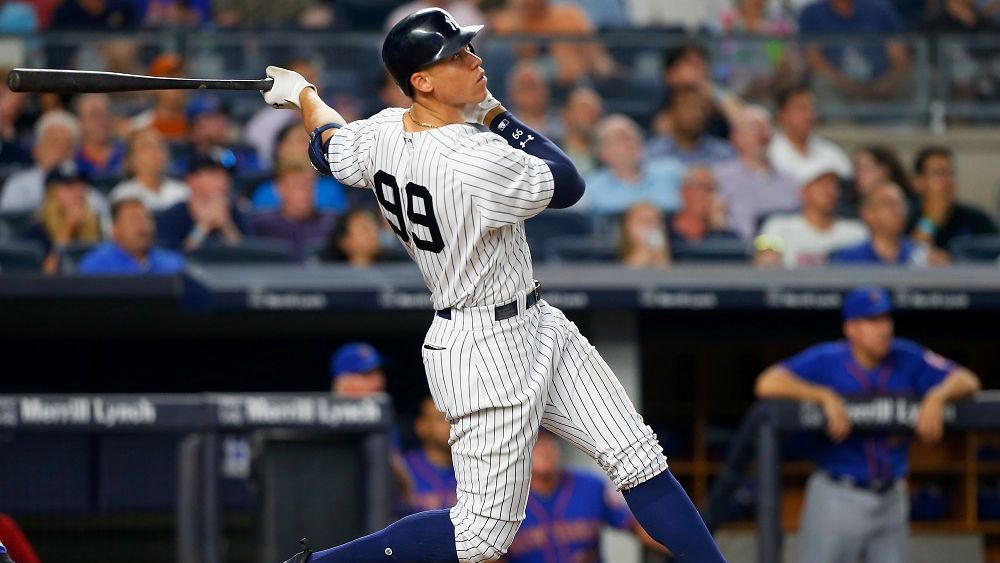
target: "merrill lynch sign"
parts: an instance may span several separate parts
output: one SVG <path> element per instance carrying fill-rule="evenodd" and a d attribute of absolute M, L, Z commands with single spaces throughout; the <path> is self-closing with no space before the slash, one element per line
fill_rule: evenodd
<path fill-rule="evenodd" d="M 226 426 L 322 426 L 335 427 L 347 425 L 377 424 L 382 421 L 383 413 L 379 403 L 369 399 L 357 401 L 342 402 L 326 397 L 304 397 L 224 396 L 218 398 L 218 408 L 219 424 Z"/>
<path fill-rule="evenodd" d="M 95 425 L 111 428 L 120 426 L 155 425 L 157 421 L 156 406 L 146 398 L 108 400 L 97 397 L 69 397 L 57 398 L 23 397 L 17 400 L 9 399 L 0 401 L 0 426 L 35 425 L 69 426 L 80 425 Z"/>

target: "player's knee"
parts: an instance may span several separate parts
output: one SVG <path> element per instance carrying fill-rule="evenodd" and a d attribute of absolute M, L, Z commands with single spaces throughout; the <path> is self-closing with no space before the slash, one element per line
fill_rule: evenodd
<path fill-rule="evenodd" d="M 452 509 L 452 520 L 455 527 L 456 543 L 456 548 L 459 561 L 463 563 L 483 563 L 498 560 L 504 555 L 513 541 L 515 534 L 521 521 L 500 520 L 474 514 L 457 507 Z"/>

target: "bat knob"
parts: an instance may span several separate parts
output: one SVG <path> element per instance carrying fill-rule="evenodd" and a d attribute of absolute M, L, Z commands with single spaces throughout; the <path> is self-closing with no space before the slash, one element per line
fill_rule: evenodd
<path fill-rule="evenodd" d="M 21 77 L 20 73 L 18 69 L 13 69 L 8 73 L 7 82 L 8 86 L 10 90 L 15 92 L 19 91 L 20 86 L 21 82 Z"/>

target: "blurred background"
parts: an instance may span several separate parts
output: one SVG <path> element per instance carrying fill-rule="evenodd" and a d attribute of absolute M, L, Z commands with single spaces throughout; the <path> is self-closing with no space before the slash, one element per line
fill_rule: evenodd
<path fill-rule="evenodd" d="M 494 94 L 527 124 L 553 139 L 571 156 L 589 185 L 584 200 L 567 211 L 546 211 L 526 224 L 532 257 L 549 302 L 565 309 L 612 365 L 666 449 L 672 470 L 703 509 L 764 368 L 815 343 L 841 338 L 840 296 L 855 285 L 874 282 L 890 289 L 897 306 L 895 331 L 969 367 L 992 389 L 1000 378 L 1000 235 L 1000 2 L 991 0 L 230 0 L 0 0 L 0 67 L 87 69 L 175 77 L 256 79 L 269 64 L 298 70 L 349 121 L 410 103 L 382 69 L 379 52 L 385 31 L 415 8 L 443 6 L 462 24 L 487 24 L 476 44 Z M 329 541 L 345 541 L 413 508 L 450 506 L 448 455 L 418 352 L 431 315 L 427 292 L 369 192 L 349 189 L 310 167 L 299 113 L 268 108 L 256 93 L 167 91 L 69 96 L 14 94 L 0 84 L 0 470 L 0 535 L 19 562 L 276 561 L 294 553 L 299 532 L 275 524 L 313 510 L 318 527 L 325 517 L 349 519 Z M 1000 432 L 954 432 L 941 445 L 913 447 L 909 483 L 915 561 L 1000 561 Z M 392 414 L 369 427 L 326 433 L 336 425 L 309 419 L 294 439 L 268 432 L 289 426 L 283 415 L 231 431 L 215 429 L 184 450 L 191 428 L 119 432 L 74 418 L 72 401 L 38 404 L 23 399 L 124 393 L 155 398 L 163 394 L 203 397 L 208 392 L 342 397 L 347 403 L 387 395 Z M 750 471 L 721 521 L 719 537 L 732 561 L 755 561 L 755 481 Z M 809 454 L 793 440 L 783 446 L 781 523 L 792 558 Z M 625 516 L 604 520 L 604 561 L 664 560 L 637 540 Z M 270 502 L 310 492 L 330 502 L 319 508 Z M 219 499 L 206 525 L 184 499 Z M 598 469 L 569 450 L 546 466 Z M 391 481 L 379 496 L 371 471 Z"/>

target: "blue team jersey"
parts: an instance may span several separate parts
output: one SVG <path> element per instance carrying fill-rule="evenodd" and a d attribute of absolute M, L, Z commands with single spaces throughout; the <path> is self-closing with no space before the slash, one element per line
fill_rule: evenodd
<path fill-rule="evenodd" d="M 842 341 L 818 344 L 781 363 L 785 368 L 807 381 L 829 387 L 844 397 L 900 396 L 920 399 L 929 390 L 938 384 L 956 367 L 954 363 L 908 340 L 895 339 L 887 357 L 871 370 L 864 369 L 854 359 L 847 342 Z M 834 476 L 849 476 L 860 482 L 900 478 L 908 472 L 908 436 L 890 433 L 853 433 L 839 445 L 826 438 L 815 461 L 821 468 Z"/>
<path fill-rule="evenodd" d="M 631 529 L 634 519 L 624 503 L 607 485 L 605 480 L 582 472 L 567 470 L 555 491 L 549 496 L 543 496 L 533 491 L 529 495 L 525 519 L 522 523 L 507 554 L 506 560 L 510 563 L 596 563 L 600 561 L 600 530 L 606 525 L 620 529 Z"/>
<path fill-rule="evenodd" d="M 448 509 L 456 505 L 456 497 L 457 483 L 453 466 L 441 467 L 433 464 L 420 448 L 409 452 L 405 455 L 404 459 L 412 479 L 413 489 L 411 498 L 412 510 L 421 511 L 443 509 Z"/>

